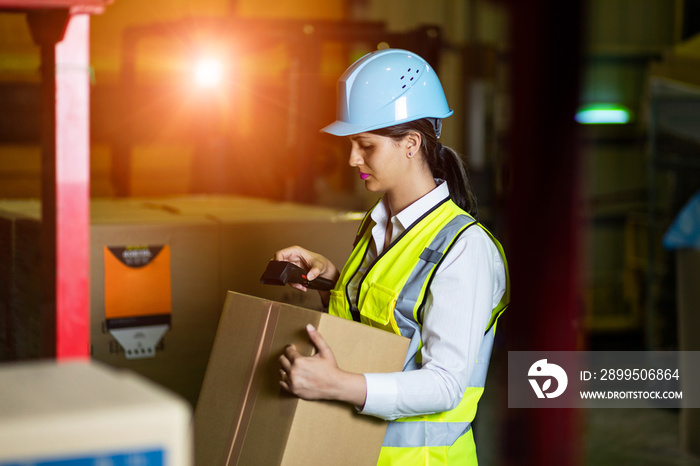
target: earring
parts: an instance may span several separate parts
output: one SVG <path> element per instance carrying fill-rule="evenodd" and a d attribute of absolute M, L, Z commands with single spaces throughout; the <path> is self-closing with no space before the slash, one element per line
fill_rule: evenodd
<path fill-rule="evenodd" d="M 409 152 L 408 155 L 410 157 L 412 157 L 412 152 Z"/>

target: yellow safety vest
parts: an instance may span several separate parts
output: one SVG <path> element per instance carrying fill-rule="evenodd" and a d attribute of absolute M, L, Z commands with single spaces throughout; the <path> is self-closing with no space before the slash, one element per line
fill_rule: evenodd
<path fill-rule="evenodd" d="M 450 200 L 446 198 L 405 230 L 398 238 L 371 263 L 365 263 L 371 240 L 372 223 L 369 212 L 360 227 L 352 254 L 345 265 L 331 295 L 329 310 L 331 314 L 395 332 L 411 339 L 403 370 L 416 370 L 421 368 L 421 339 L 422 315 L 431 282 L 443 259 L 463 232 L 472 225 L 477 225 L 486 231 L 500 252 L 506 268 L 506 290 L 499 304 L 493 309 L 470 381 L 462 400 L 456 408 L 440 413 L 403 418 L 389 422 L 378 464 L 425 465 L 477 465 L 477 460 L 471 424 L 475 416 L 478 401 L 482 394 L 495 333 L 496 321 L 509 302 L 510 290 L 507 264 L 502 246 L 485 228 Z M 358 286 L 356 296 L 350 296 L 350 283 Z M 363 264 L 366 269 L 364 275 L 359 272 Z"/>

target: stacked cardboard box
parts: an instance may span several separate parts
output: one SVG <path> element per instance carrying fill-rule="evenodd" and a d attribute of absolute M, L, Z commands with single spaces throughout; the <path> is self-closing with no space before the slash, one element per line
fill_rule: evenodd
<path fill-rule="evenodd" d="M 192 462 L 192 442 L 191 409 L 182 399 L 140 377 L 93 362 L 57 363 L 53 361 L 36 361 L 14 364 L 0 364 L 0 465 L 153 465 L 190 466 Z"/>
<path fill-rule="evenodd" d="M 314 309 L 320 309 L 320 302 L 316 293 L 300 293 L 289 287 L 272 287 L 259 284 L 259 278 L 275 251 L 293 245 L 298 245 L 323 254 L 340 268 L 351 252 L 353 240 L 363 214 L 343 212 L 328 208 L 307 206 L 298 204 L 274 202 L 260 199 L 237 197 L 181 197 L 179 198 L 149 199 L 145 204 L 149 209 L 171 211 L 179 217 L 204 216 L 220 225 L 220 296 L 222 305 L 226 292 L 230 290 Z"/>
<path fill-rule="evenodd" d="M 0 306 L 0 311 L 4 312 L 0 319 L 6 323 L 3 346 L 6 350 L 5 359 L 12 359 L 17 355 L 36 357 L 40 356 L 42 335 L 41 318 L 41 265 L 40 223 L 41 207 L 39 202 L 28 200 L 19 200 L 0 203 L 0 228 L 9 241 L 9 250 L 3 255 L 1 267 L 3 286 L 6 290 L 0 298 L 4 301 Z"/>
<path fill-rule="evenodd" d="M 326 255 L 340 265 L 347 257 L 359 223 L 359 215 L 327 209 L 254 199 L 221 196 L 115 200 L 99 199 L 91 201 L 91 299 L 91 336 L 92 356 L 113 366 L 131 369 L 179 393 L 194 405 L 198 396 L 227 289 L 310 308 L 319 308 L 320 302 L 315 292 L 304 294 L 290 288 L 259 285 L 259 279 L 274 251 L 296 243 Z M 157 311 L 158 323 L 169 327 L 154 352 L 131 358 L 114 336 L 114 321 L 123 326 L 124 320 L 110 320 L 105 297 L 106 286 L 118 290 L 122 279 L 105 273 L 105 259 L 113 248 L 159 248 L 167 245 L 170 264 L 170 312 Z M 40 206 L 38 201 L 0 201 L 0 234 L 12 235 L 11 265 L 4 258 L 0 273 L 10 275 L 10 291 L 0 289 L 0 299 L 11 301 L 0 306 L 0 321 L 9 320 L 5 348 L 11 348 L 13 358 L 26 359 L 40 356 L 41 308 Z M 153 316 L 139 314 L 133 316 L 144 331 L 132 333 L 135 341 L 152 327 Z M 147 291 L 124 297 L 135 310 L 149 296 Z M 148 266 L 138 273 L 149 273 Z"/>
<path fill-rule="evenodd" d="M 0 361 L 10 359 L 15 352 L 15 343 L 12 335 L 15 330 L 12 319 L 11 306 L 14 300 L 13 278 L 15 274 L 15 264 L 13 258 L 15 251 L 16 226 L 17 220 L 25 217 L 22 211 L 21 203 L 14 203 L 15 210 L 0 213 Z"/>
<path fill-rule="evenodd" d="M 129 368 L 179 393 L 192 403 L 195 402 L 203 375 L 221 305 L 221 298 L 218 294 L 219 232 L 215 222 L 202 216 L 183 217 L 164 210 L 145 209 L 140 203 L 95 200 L 91 205 L 91 245 L 90 249 L 91 277 L 91 338 L 92 356 L 115 367 Z M 154 357 L 129 359 L 127 352 L 110 332 L 105 287 L 110 286 L 119 288 L 123 279 L 118 276 L 111 277 L 116 283 L 106 282 L 105 256 L 109 254 L 105 247 L 135 247 L 139 246 L 168 247 L 170 254 L 170 277 L 171 303 L 169 328 L 156 348 Z M 145 290 L 140 296 L 124 296 L 128 306 L 136 307 L 150 290 Z M 145 278 L 151 271 L 146 266 L 135 270 Z M 138 313 L 133 316 L 147 318 L 152 314 Z M 167 293 L 162 289 L 152 289 L 151 293 Z"/>

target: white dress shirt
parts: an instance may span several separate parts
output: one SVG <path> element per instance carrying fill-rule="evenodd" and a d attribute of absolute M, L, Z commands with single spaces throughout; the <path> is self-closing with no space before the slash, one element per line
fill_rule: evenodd
<path fill-rule="evenodd" d="M 487 234 L 480 227 L 470 227 L 457 240 L 440 265 L 431 285 L 423 314 L 422 341 L 422 369 L 395 373 L 364 373 L 367 386 L 366 401 L 361 413 L 391 420 L 402 417 L 441 412 L 454 408 L 461 400 L 473 369 L 492 310 L 499 302 L 505 290 L 506 283 L 504 264 L 499 252 Z M 387 220 L 392 222 L 392 241 L 421 216 L 449 195 L 447 184 L 441 180 L 435 180 L 440 184 L 430 192 L 394 216 L 389 219 L 385 198 L 372 211 L 371 218 L 376 224 L 372 230 L 373 245 L 368 250 L 370 262 L 384 250 Z"/>

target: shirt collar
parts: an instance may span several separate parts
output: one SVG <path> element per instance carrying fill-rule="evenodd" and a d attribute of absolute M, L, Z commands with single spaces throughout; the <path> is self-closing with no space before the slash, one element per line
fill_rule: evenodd
<path fill-rule="evenodd" d="M 440 179 L 436 179 L 437 187 L 432 190 L 423 196 L 394 216 L 404 229 L 408 228 L 424 214 L 449 196 L 449 190 L 446 182 Z M 378 224 L 382 221 L 386 221 L 388 214 L 388 210 L 386 205 L 386 201 L 383 197 L 382 199 L 373 210 L 371 216 L 372 220 Z"/>

